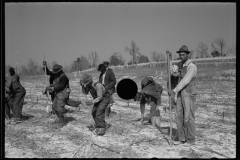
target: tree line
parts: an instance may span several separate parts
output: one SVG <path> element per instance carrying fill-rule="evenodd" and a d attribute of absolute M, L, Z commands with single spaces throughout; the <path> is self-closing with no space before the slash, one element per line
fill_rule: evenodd
<path fill-rule="evenodd" d="M 209 52 L 209 48 L 207 44 L 201 41 L 198 45 L 196 49 L 192 49 L 189 54 L 190 58 L 203 58 L 218 57 L 222 57 L 230 55 L 236 55 L 236 45 L 230 46 L 232 47 L 227 46 L 226 41 L 221 37 L 215 39 L 211 44 L 211 51 Z M 140 52 L 140 48 L 136 44 L 134 41 L 131 41 L 131 46 L 125 48 L 125 52 L 128 52 L 131 57 L 130 61 L 126 62 L 122 57 L 121 53 L 117 52 L 113 53 L 108 59 L 111 66 L 115 66 L 128 64 L 129 65 L 142 63 L 146 63 L 150 61 L 148 57 Z M 65 73 L 80 71 L 95 67 L 96 68 L 99 62 L 99 54 L 95 51 L 91 51 L 88 55 L 88 57 L 82 56 L 78 57 L 69 65 L 62 66 Z M 30 58 L 27 65 L 17 66 L 15 67 L 15 71 L 20 75 L 43 75 L 44 73 L 42 65 L 38 65 L 35 59 Z M 162 52 L 152 51 L 150 55 L 151 61 L 157 62 L 166 61 L 166 54 Z M 51 69 L 54 64 L 57 64 L 57 60 L 47 64 L 48 68 Z M 178 60 L 179 58 L 178 54 L 172 54 L 172 60 Z M 10 66 L 6 64 L 5 69 L 6 73 L 8 73 L 8 69 Z"/>

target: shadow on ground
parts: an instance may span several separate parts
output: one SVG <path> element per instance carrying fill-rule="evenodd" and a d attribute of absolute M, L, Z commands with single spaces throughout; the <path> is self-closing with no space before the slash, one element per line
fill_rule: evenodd
<path fill-rule="evenodd" d="M 21 120 L 25 121 L 26 120 L 32 119 L 34 116 L 30 114 L 23 114 L 25 115 L 21 115 Z"/>
<path fill-rule="evenodd" d="M 66 117 L 68 116 L 64 117 L 64 121 L 67 123 L 71 122 L 72 121 L 76 120 L 76 119 L 72 117 Z"/>

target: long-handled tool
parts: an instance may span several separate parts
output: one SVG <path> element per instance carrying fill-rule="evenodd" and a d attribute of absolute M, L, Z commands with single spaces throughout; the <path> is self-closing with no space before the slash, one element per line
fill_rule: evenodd
<path fill-rule="evenodd" d="M 46 95 L 48 100 L 47 103 L 46 111 L 49 113 L 51 112 L 52 108 L 51 104 L 52 105 L 50 98 L 49 100 L 49 91 L 46 91 Z M 48 82 L 46 81 L 48 81 L 47 77 L 46 68 L 46 64 L 45 67 L 45 86 L 47 87 Z M 44 62 L 45 60 L 45 53 L 44 55 Z M 50 105 L 49 106 L 49 104 L 50 104 Z"/>
<path fill-rule="evenodd" d="M 168 49 L 166 52 L 167 56 L 167 65 L 168 79 L 168 90 L 171 90 L 171 82 L 170 67 L 170 61 L 171 51 L 170 53 Z M 169 110 L 170 124 L 170 146 L 172 146 L 172 112 L 171 108 L 172 108 L 171 100 L 171 96 L 169 96 Z"/>
<path fill-rule="evenodd" d="M 78 148 L 76 152 L 74 152 L 74 154 L 70 157 L 72 158 L 76 155 L 85 143 L 89 140 L 90 140 L 90 139 L 94 134 L 93 132 L 88 138 L 88 139 L 84 141 L 80 147 Z"/>

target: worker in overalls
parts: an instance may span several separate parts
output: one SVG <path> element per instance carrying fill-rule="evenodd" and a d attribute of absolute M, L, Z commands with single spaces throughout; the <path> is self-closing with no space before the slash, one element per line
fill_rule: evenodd
<path fill-rule="evenodd" d="M 168 92 L 169 96 L 174 97 L 175 97 L 176 101 L 176 113 L 177 133 L 177 137 L 178 137 L 174 143 L 176 145 L 187 143 L 186 144 L 194 145 L 195 143 L 196 128 L 195 123 L 195 111 L 196 105 L 195 107 L 196 99 L 196 93 L 197 93 L 195 80 L 197 73 L 197 68 L 195 64 L 191 62 L 188 58 L 190 51 L 188 51 L 188 47 L 184 45 L 176 52 L 180 54 L 179 55 L 181 60 L 177 65 L 173 65 L 170 67 L 170 71 L 172 75 L 179 78 L 179 80 L 177 85 L 172 91 L 171 88 Z"/>
<path fill-rule="evenodd" d="M 93 127 L 94 127 L 93 133 L 94 133 L 101 136 L 105 134 L 105 129 L 106 131 L 107 125 L 105 119 L 105 111 L 110 102 L 110 94 L 109 92 L 104 85 L 99 82 L 94 83 L 91 75 L 84 74 L 81 80 L 80 79 L 80 84 L 82 87 L 82 92 L 87 95 L 90 91 L 90 93 L 93 99 L 91 102 L 87 101 L 86 102 L 87 105 L 89 105 L 93 104 L 92 115 L 93 118 L 95 123 Z"/>

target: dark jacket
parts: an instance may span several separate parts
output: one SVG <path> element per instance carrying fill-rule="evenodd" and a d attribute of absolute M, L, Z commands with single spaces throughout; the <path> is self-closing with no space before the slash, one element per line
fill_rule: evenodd
<path fill-rule="evenodd" d="M 14 75 L 10 75 L 6 77 L 5 86 L 9 88 L 11 94 L 15 94 L 20 93 L 26 94 L 26 90 L 25 89 L 20 83 L 19 76 L 15 73 Z"/>
<path fill-rule="evenodd" d="M 59 99 L 64 99 L 69 98 L 70 91 L 69 86 L 69 80 L 65 73 L 62 71 L 61 70 L 60 76 L 58 78 L 54 79 L 53 83 L 49 85 L 51 86 L 49 87 L 54 87 L 54 90 L 55 94 L 58 98 Z"/>
<path fill-rule="evenodd" d="M 141 103 L 148 103 L 148 104 L 154 101 L 154 102 L 156 105 L 160 105 L 161 103 L 161 97 L 163 89 L 163 87 L 159 84 L 154 81 L 153 78 L 149 77 L 145 77 L 141 82 L 141 86 L 142 88 L 141 92 L 138 92 L 134 98 L 134 101 L 141 101 Z M 144 102 L 143 100 L 144 98 Z"/>
<path fill-rule="evenodd" d="M 108 68 L 105 75 L 104 84 L 109 91 L 111 93 L 115 93 L 115 89 L 116 81 L 115 75 L 112 70 L 113 69 Z M 100 74 L 99 78 L 99 82 L 102 83 L 103 79 L 102 81 L 103 74 Z"/>

